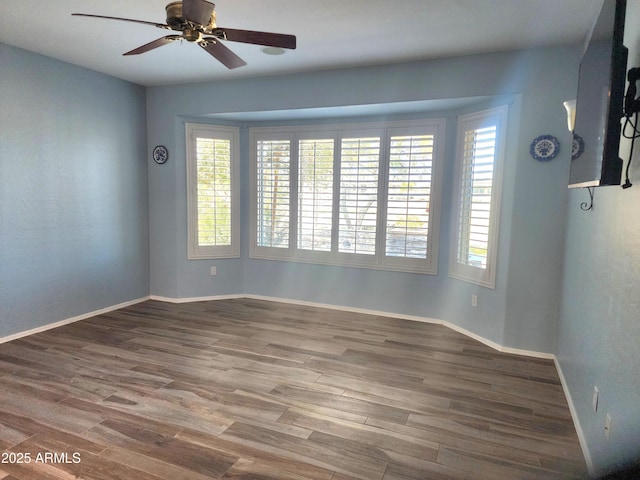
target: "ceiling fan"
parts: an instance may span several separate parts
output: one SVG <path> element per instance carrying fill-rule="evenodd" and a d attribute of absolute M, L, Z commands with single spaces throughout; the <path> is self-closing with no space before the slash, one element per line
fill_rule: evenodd
<path fill-rule="evenodd" d="M 135 55 L 144 53 L 175 41 L 183 39 L 198 45 L 228 68 L 233 69 L 246 65 L 246 62 L 219 41 L 224 40 L 279 48 L 296 49 L 296 37 L 292 35 L 245 30 L 223 28 L 216 26 L 215 4 L 205 0 L 185 0 L 172 2 L 166 5 L 166 24 L 125 18 L 79 13 L 73 13 L 74 16 L 90 17 L 124 21 L 154 26 L 158 28 L 180 32 L 180 35 L 169 35 L 158 39 L 123 54 L 124 55 Z"/>

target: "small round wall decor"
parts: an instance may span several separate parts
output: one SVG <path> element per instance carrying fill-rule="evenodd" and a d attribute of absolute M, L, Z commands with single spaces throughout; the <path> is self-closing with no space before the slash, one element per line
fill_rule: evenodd
<path fill-rule="evenodd" d="M 542 135 L 533 140 L 532 144 L 530 146 L 530 153 L 533 158 L 539 161 L 548 161 L 553 159 L 558 155 L 560 147 L 559 141 L 556 137 L 549 135 Z"/>
<path fill-rule="evenodd" d="M 578 135 L 574 133 L 573 135 L 572 148 L 572 160 L 575 160 L 581 156 L 584 151 L 585 145 L 584 140 Z"/>
<path fill-rule="evenodd" d="M 158 164 L 164 164 L 168 159 L 169 155 L 168 151 L 166 147 L 161 145 L 157 145 L 153 150 L 153 160 Z"/>

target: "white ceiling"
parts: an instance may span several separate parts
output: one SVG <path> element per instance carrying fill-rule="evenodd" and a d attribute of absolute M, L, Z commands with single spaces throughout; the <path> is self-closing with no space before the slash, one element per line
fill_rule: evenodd
<path fill-rule="evenodd" d="M 123 17 L 165 23 L 165 0 L 0 0 L 0 42 L 12 45 L 146 86 L 220 80 L 368 65 L 374 65 L 525 48 L 579 43 L 588 32 L 598 13 L 603 0 L 249 0 L 217 0 L 217 26 L 297 35 L 297 49 L 278 56 L 265 55 L 258 46 L 227 42 L 228 46 L 249 65 L 230 71 L 195 45 L 184 42 L 175 42 L 139 56 L 122 57 L 122 53 L 166 35 L 168 31 L 141 24 L 70 16 L 74 12 Z"/>

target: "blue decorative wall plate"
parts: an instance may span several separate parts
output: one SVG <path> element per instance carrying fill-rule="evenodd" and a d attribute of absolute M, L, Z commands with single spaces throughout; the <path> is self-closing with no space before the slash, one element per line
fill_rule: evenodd
<path fill-rule="evenodd" d="M 167 149 L 165 146 L 159 145 L 153 149 L 153 157 L 154 161 L 158 164 L 164 164 L 168 159 L 169 154 Z"/>
<path fill-rule="evenodd" d="M 572 149 L 572 160 L 575 160 L 581 156 L 584 151 L 585 145 L 584 140 L 579 135 L 573 134 Z"/>
<path fill-rule="evenodd" d="M 549 135 L 542 135 L 533 140 L 532 144 L 530 146 L 530 153 L 533 158 L 539 161 L 547 161 L 551 160 L 557 156 L 559 152 L 560 146 L 558 139 L 556 137 Z"/>

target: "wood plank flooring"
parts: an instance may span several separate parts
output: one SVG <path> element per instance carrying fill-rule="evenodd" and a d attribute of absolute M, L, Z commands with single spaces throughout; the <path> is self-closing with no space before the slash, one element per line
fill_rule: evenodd
<path fill-rule="evenodd" d="M 584 460 L 553 362 L 503 354 L 442 326 L 346 312 L 247 299 L 237 299 L 176 305 L 151 301 L 0 345 L 0 480 L 116 479 L 127 480 L 187 479 L 262 480 L 564 479 L 586 477 Z"/>

